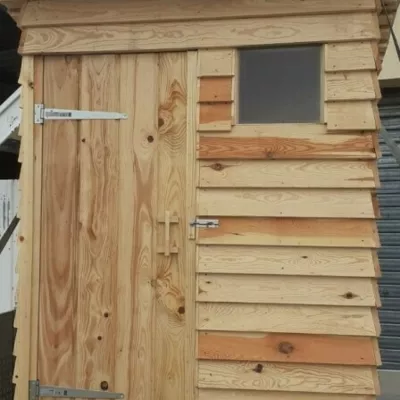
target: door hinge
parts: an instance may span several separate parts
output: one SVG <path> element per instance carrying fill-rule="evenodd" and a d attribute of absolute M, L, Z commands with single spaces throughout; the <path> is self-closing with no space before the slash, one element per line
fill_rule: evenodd
<path fill-rule="evenodd" d="M 190 226 L 198 228 L 218 228 L 219 226 L 219 220 L 215 219 L 196 219 L 190 223 Z"/>
<path fill-rule="evenodd" d="M 34 116 L 34 120 L 35 124 L 42 124 L 46 120 L 116 120 L 127 119 L 128 115 L 124 113 L 96 111 L 72 110 L 67 109 L 45 108 L 43 104 L 35 104 Z"/>
<path fill-rule="evenodd" d="M 116 393 L 100 391 L 79 389 L 70 388 L 53 386 L 41 386 L 39 380 L 33 380 L 29 382 L 29 400 L 38 400 L 41 398 L 71 398 L 94 399 L 123 399 L 124 395 L 121 393 Z"/>

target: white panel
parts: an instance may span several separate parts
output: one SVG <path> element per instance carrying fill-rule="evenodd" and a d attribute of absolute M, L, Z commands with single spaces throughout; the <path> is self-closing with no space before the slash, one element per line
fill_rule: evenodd
<path fill-rule="evenodd" d="M 0 255 L 0 313 L 8 312 L 15 308 L 15 293 L 17 282 L 16 268 L 17 252 L 17 228 L 10 239 L 6 247 Z M 18 199 L 17 180 L 0 180 L 0 236 L 2 236 L 16 214 L 18 203 Z"/>

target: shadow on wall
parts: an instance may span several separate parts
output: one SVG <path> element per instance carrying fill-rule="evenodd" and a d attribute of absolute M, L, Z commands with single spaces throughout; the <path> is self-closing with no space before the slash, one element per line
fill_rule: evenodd
<path fill-rule="evenodd" d="M 12 383 L 12 378 L 15 360 L 13 354 L 12 356 L 16 331 L 13 326 L 15 311 L 11 311 L 11 312 L 0 314 L 0 400 L 13 400 L 14 394 L 14 386 Z"/>

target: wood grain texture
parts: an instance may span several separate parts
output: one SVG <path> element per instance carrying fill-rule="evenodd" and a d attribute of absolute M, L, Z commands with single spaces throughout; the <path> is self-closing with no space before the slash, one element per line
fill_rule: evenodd
<path fill-rule="evenodd" d="M 204 77 L 200 79 L 200 83 L 199 102 L 228 102 L 233 101 L 232 94 L 232 77 Z"/>
<path fill-rule="evenodd" d="M 377 395 L 374 379 L 374 372 L 371 367 L 337 366 L 310 365 L 300 364 L 271 364 L 248 362 L 249 363 L 225 361 L 199 361 L 199 386 L 207 388 L 248 389 L 263 391 L 274 390 L 278 391 L 324 393 L 365 394 Z"/>
<path fill-rule="evenodd" d="M 371 48 L 371 42 L 355 42 L 351 43 L 331 43 L 325 45 L 325 72 L 350 71 L 359 71 L 366 70 L 373 71 L 376 69 L 374 55 Z"/>
<path fill-rule="evenodd" d="M 377 331 L 372 310 L 368 307 L 339 307 L 287 305 L 232 304 L 226 303 L 198 303 L 198 329 L 209 331 L 255 332 L 278 333 L 319 334 L 357 336 L 377 336 Z"/>
<path fill-rule="evenodd" d="M 17 329 L 13 352 L 16 357 L 12 382 L 16 384 L 15 397 L 23 399 L 29 397 L 26 382 L 36 373 L 35 360 L 31 357 L 36 354 L 36 349 L 32 349 L 32 335 L 36 336 L 36 332 L 31 332 L 32 326 L 36 326 L 37 322 L 32 320 L 32 309 L 32 301 L 35 297 L 36 282 L 37 274 L 33 272 L 34 231 L 35 210 L 34 201 L 34 136 L 33 115 L 35 96 L 33 88 L 33 84 L 35 77 L 35 62 L 33 57 L 27 57 L 22 62 L 19 80 L 23 94 L 20 104 L 22 111 L 22 118 L 20 128 L 23 134 L 24 147 L 22 177 L 19 187 L 20 191 L 19 210 L 21 220 L 18 233 L 18 250 L 17 271 L 19 275 L 17 295 L 17 308 L 14 325 Z"/>
<path fill-rule="evenodd" d="M 198 137 L 196 133 L 196 126 L 198 87 L 197 76 L 198 52 L 194 51 L 187 54 L 187 105 L 186 144 L 187 148 L 186 153 L 186 205 L 185 236 L 186 240 L 185 263 L 185 289 L 186 287 L 185 300 L 186 339 L 185 348 L 186 365 L 185 374 L 185 400 L 194 400 L 198 398 L 197 379 L 197 334 L 196 327 L 197 305 L 195 300 L 196 292 L 196 276 L 197 248 L 195 240 L 195 230 L 187 222 L 194 220 L 196 216 L 197 188 L 198 174 L 198 162 L 196 158 L 196 153 Z"/>
<path fill-rule="evenodd" d="M 325 73 L 325 95 L 327 101 L 352 100 L 373 100 L 377 99 L 377 95 L 374 82 L 377 78 L 375 71 L 362 71 L 354 72 L 348 71 L 350 72 L 341 72 Z"/>
<path fill-rule="evenodd" d="M 200 244 L 239 245 L 266 245 L 279 246 L 344 247 L 375 248 L 380 246 L 379 238 L 377 232 L 376 222 L 367 220 L 335 219 L 305 219 L 283 218 L 237 218 L 221 217 L 219 221 L 219 227 L 211 229 L 198 229 L 198 240 Z"/>
<path fill-rule="evenodd" d="M 96 25 L 96 29 L 87 25 L 83 26 L 32 28 L 26 30 L 25 39 L 18 50 L 23 54 L 88 53 L 162 51 L 193 49 L 282 44 L 293 43 L 312 43 L 378 39 L 380 33 L 377 21 L 372 13 L 350 13 L 325 15 L 277 17 L 267 18 L 224 20 L 217 21 L 213 20 L 198 21 L 195 25 L 184 22 L 171 22 L 148 24 L 142 23 L 115 25 Z"/>
<path fill-rule="evenodd" d="M 379 129 L 375 116 L 374 104 L 370 101 L 340 101 L 336 102 L 329 102 L 326 104 L 327 120 L 327 126 L 329 131 L 338 131 L 357 130 L 355 131 L 364 130 L 368 130 L 373 131 Z"/>
<path fill-rule="evenodd" d="M 117 269 L 110 267 L 118 264 L 119 178 L 119 121 L 108 120 L 102 121 L 80 121 L 80 156 L 79 221 L 79 262 L 76 291 L 78 295 L 76 330 L 77 338 L 76 386 L 91 389 L 100 389 L 100 382 L 106 381 L 111 392 L 115 387 L 114 373 L 115 367 L 117 306 Z M 81 94 L 79 101 L 80 108 L 98 111 L 114 111 L 120 109 L 120 58 L 114 55 L 99 55 L 97 56 L 82 56 L 81 61 L 82 75 L 80 84 Z"/>
<path fill-rule="evenodd" d="M 154 291 L 151 284 L 156 272 L 155 242 L 156 224 L 156 199 L 157 157 L 156 142 L 149 143 L 147 138 L 150 134 L 157 138 L 156 124 L 158 113 L 158 56 L 153 54 L 125 55 L 121 57 L 120 102 L 128 113 L 128 120 L 121 124 L 119 130 L 119 180 L 124 183 L 119 187 L 119 233 L 117 273 L 118 295 L 117 304 L 116 329 L 115 378 L 115 389 L 126 396 L 142 400 L 152 398 L 152 387 L 147 383 L 152 376 L 154 355 L 153 351 L 154 329 Z"/>
<path fill-rule="evenodd" d="M 275 137 L 236 137 L 232 136 L 226 137 L 214 137 L 203 135 L 200 138 L 199 159 L 218 159 L 222 160 L 243 159 L 262 160 L 281 159 L 374 159 L 375 155 L 372 136 L 367 134 L 359 135 L 311 135 L 305 136 L 298 134 L 296 138 L 292 134 L 285 136 L 283 135 Z M 328 103 L 331 104 L 343 104 L 341 103 Z"/>
<path fill-rule="evenodd" d="M 376 277 L 374 254 L 371 250 L 367 249 L 292 247 L 244 246 L 205 246 L 198 247 L 198 272 L 205 273 L 271 275 L 279 275 L 283 279 L 282 275 L 309 276 L 323 276 L 364 277 Z"/>
<path fill-rule="evenodd" d="M 78 293 L 77 289 L 79 272 L 77 257 L 78 251 L 78 229 L 79 147 L 78 123 L 74 121 L 48 121 L 43 126 L 43 159 L 42 210 L 43 214 L 41 230 L 41 259 L 38 368 L 38 375 L 44 385 L 59 385 L 76 386 L 76 376 L 70 366 L 76 362 L 78 338 L 76 334 Z M 68 59 L 61 57 L 45 58 L 44 69 L 44 102 L 50 107 L 73 109 L 79 108 L 80 63 L 77 57 Z"/>
<path fill-rule="evenodd" d="M 231 102 L 223 102 L 221 103 L 204 103 L 200 104 L 199 109 L 199 125 L 211 124 L 218 125 L 231 125 L 232 115 L 231 106 Z"/>
<path fill-rule="evenodd" d="M 315 393 L 287 392 L 265 391 L 246 390 L 222 389 L 209 389 L 203 388 L 199 390 L 199 400 L 374 400 L 376 396 L 368 395 L 361 395 L 331 394 Z"/>
<path fill-rule="evenodd" d="M 374 162 L 362 161 L 308 160 L 266 160 L 230 161 L 217 160 L 213 161 L 200 161 L 200 187 L 207 188 L 213 187 L 218 188 L 226 187 L 274 188 L 373 188 L 377 187 L 374 171 L 375 166 Z"/>
<path fill-rule="evenodd" d="M 198 69 L 197 73 L 199 77 L 203 77 L 210 76 L 214 77 L 219 76 L 223 76 L 225 77 L 234 75 L 234 49 L 204 49 L 198 51 Z"/>
<path fill-rule="evenodd" d="M 159 127 L 159 139 L 158 148 L 159 156 L 158 179 L 158 207 L 161 213 L 168 210 L 171 216 L 178 216 L 181 222 L 177 224 L 176 229 L 171 228 L 171 246 L 179 246 L 179 254 L 168 257 L 157 255 L 157 269 L 155 282 L 156 304 L 156 325 L 154 335 L 154 350 L 157 357 L 152 367 L 155 375 L 153 394 L 154 398 L 162 398 L 166 400 L 181 400 L 185 398 L 185 373 L 186 365 L 184 355 L 186 344 L 185 308 L 194 306 L 186 303 L 185 293 L 186 289 L 186 243 L 184 215 L 186 204 L 184 193 L 186 188 L 186 179 L 187 123 L 186 119 L 187 111 L 187 53 L 165 53 L 159 55 L 159 109 L 158 113 Z M 163 226 L 159 226 L 158 244 L 163 246 L 165 238 L 162 234 Z"/>
<path fill-rule="evenodd" d="M 348 278 L 322 277 L 274 276 L 218 274 L 201 274 L 198 279 L 197 301 L 206 302 L 279 304 L 324 305 L 353 306 L 376 306 L 379 299 L 375 292 L 374 282 L 369 278 L 362 279 L 358 278 Z"/>
<path fill-rule="evenodd" d="M 374 218 L 375 215 L 371 192 L 365 189 L 345 189 L 340 191 L 333 189 L 247 189 L 216 188 L 207 189 L 199 189 L 197 211 L 200 216 L 208 216 L 265 217 L 338 218 Z"/>
<path fill-rule="evenodd" d="M 374 0 L 361 1 L 355 0 L 337 0 L 333 3 L 320 0 L 306 0 L 301 8 L 295 0 L 270 0 L 266 2 L 258 0 L 240 0 L 228 5 L 210 0 L 198 0 L 183 4 L 176 0 L 141 0 L 133 2 L 126 0 L 120 0 L 114 1 L 114 6 L 111 10 L 105 1 L 96 1 L 90 0 L 83 3 L 78 0 L 64 0 L 55 2 L 51 0 L 45 0 L 40 2 L 30 2 L 21 22 L 22 27 L 54 25 L 85 25 L 107 23 L 121 23 L 134 22 L 192 20 L 270 16 L 305 14 L 334 13 L 352 11 L 372 11 L 376 8 Z M 6 0 L 10 3 L 14 0 Z"/>
<path fill-rule="evenodd" d="M 228 360 L 270 362 L 283 362 L 313 364 L 366 365 L 377 365 L 374 348 L 374 343 L 376 339 L 364 337 L 329 336 L 321 335 L 275 334 L 262 334 L 219 332 L 199 332 L 199 343 L 198 358 L 206 360 Z"/>

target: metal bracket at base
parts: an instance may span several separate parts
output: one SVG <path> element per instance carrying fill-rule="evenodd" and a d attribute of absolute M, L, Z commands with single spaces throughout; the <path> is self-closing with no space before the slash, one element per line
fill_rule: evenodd
<path fill-rule="evenodd" d="M 64 387 L 50 386 L 41 386 L 39 380 L 33 380 L 29 382 L 29 396 L 28 400 L 38 400 L 45 397 L 48 398 L 71 398 L 94 399 L 123 399 L 124 395 L 121 393 L 116 393 L 90 390 L 69 388 Z"/>

